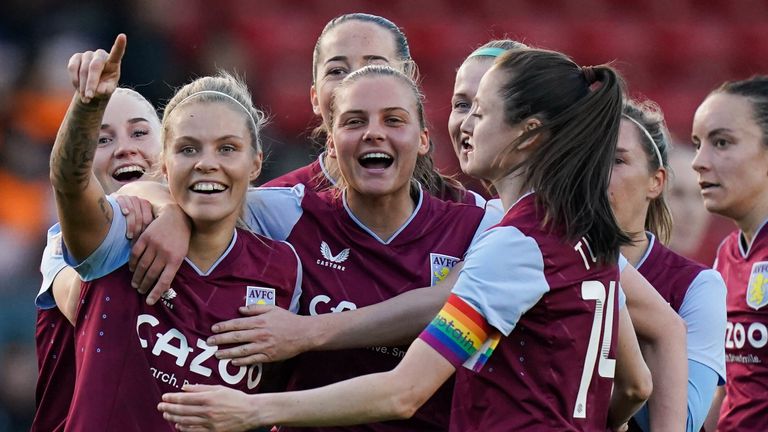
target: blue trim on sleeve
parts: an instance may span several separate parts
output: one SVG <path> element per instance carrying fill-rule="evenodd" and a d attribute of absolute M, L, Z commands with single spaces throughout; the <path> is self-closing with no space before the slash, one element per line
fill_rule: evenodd
<path fill-rule="evenodd" d="M 466 190 L 466 193 L 471 195 L 473 196 L 475 201 L 474 205 L 478 207 L 485 208 L 487 201 L 484 197 L 477 193 L 471 190 Z"/>
<path fill-rule="evenodd" d="M 69 255 L 65 244 L 63 248 L 64 261 L 78 272 L 82 280 L 86 282 L 97 279 L 111 273 L 127 263 L 130 257 L 131 245 L 125 234 L 127 226 L 125 215 L 123 215 L 117 202 L 114 198 L 107 196 L 107 200 L 112 207 L 113 213 L 112 222 L 108 233 L 96 250 L 83 261 L 79 262 Z"/>
<path fill-rule="evenodd" d="M 67 266 L 62 254 L 63 243 L 61 235 L 60 225 L 57 223 L 50 228 L 47 233 L 47 243 L 41 261 L 40 269 L 43 279 L 38 293 L 35 299 L 35 305 L 40 309 L 51 309 L 57 307 L 52 291 L 53 282 L 57 274 Z"/>
<path fill-rule="evenodd" d="M 619 310 L 623 309 L 626 305 L 626 295 L 622 288 L 620 282 L 619 285 L 618 294 L 618 298 Z"/>
<path fill-rule="evenodd" d="M 619 253 L 618 264 L 619 272 L 622 273 L 628 264 L 628 260 L 626 258 L 623 254 Z"/>
<path fill-rule="evenodd" d="M 493 199 L 486 202 L 484 214 L 473 236 L 470 246 L 476 243 L 480 236 L 490 228 L 500 223 L 505 213 L 500 199 Z"/>
<path fill-rule="evenodd" d="M 508 226 L 498 226 L 484 232 L 467 252 L 464 265 L 452 292 L 462 298 L 484 316 L 487 322 L 506 336 L 513 330 L 522 315 L 535 305 L 549 289 L 544 273 L 544 264 L 541 251 L 533 238 L 525 236 L 518 228 Z"/>
<path fill-rule="evenodd" d="M 244 216 L 245 222 L 252 231 L 275 240 L 286 240 L 292 230 L 303 214 L 302 201 L 305 194 L 305 187 L 302 183 L 291 187 L 268 187 L 252 188 L 247 192 Z"/>
<path fill-rule="evenodd" d="M 720 274 L 716 270 L 708 269 L 699 273 L 692 283 L 687 291 L 679 312 L 687 327 L 687 342 L 688 358 L 709 367 L 719 375 L 721 384 L 725 383 L 725 350 L 724 345 L 727 319 L 726 310 L 726 286 Z"/>
<path fill-rule="evenodd" d="M 296 281 L 293 294 L 288 310 L 293 313 L 298 314 L 299 310 L 299 301 L 301 297 L 302 292 L 303 272 L 303 268 L 299 257 L 295 249 L 291 243 L 285 242 L 286 246 L 287 244 L 293 252 L 296 258 L 297 262 L 297 272 Z"/>

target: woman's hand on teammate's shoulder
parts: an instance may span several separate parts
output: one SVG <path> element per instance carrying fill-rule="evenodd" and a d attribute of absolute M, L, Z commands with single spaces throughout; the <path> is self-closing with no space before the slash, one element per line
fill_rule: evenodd
<path fill-rule="evenodd" d="M 133 240 L 139 237 L 154 219 L 151 202 L 138 197 L 116 193 L 112 195 L 118 203 L 122 213 L 126 219 L 126 238 Z"/>
<path fill-rule="evenodd" d="M 154 305 L 171 286 L 170 286 L 188 251 L 191 234 L 191 227 L 189 219 L 179 207 L 174 205 L 164 207 L 155 220 L 150 223 L 138 238 L 133 246 L 129 262 L 129 267 L 133 274 L 131 285 L 143 294 L 148 293 L 146 301 L 149 305 Z"/>

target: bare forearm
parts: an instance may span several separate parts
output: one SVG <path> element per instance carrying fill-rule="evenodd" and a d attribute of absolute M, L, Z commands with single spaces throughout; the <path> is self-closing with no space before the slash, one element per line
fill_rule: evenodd
<path fill-rule="evenodd" d="M 318 389 L 294 392 L 254 395 L 256 409 L 254 415 L 258 417 L 256 423 L 260 425 L 303 426 L 336 426 L 375 422 L 409 417 L 409 413 L 402 409 L 399 400 L 403 397 L 397 392 L 402 391 L 391 377 L 391 372 L 362 376 Z"/>
<path fill-rule="evenodd" d="M 107 201 L 102 188 L 91 171 L 95 151 L 97 144 L 101 121 L 108 98 L 95 99 L 88 103 L 84 103 L 75 94 L 59 131 L 51 155 L 50 175 L 55 194 L 58 214 L 64 240 L 71 255 L 79 260 L 87 257 L 101 242 L 108 232 L 112 219 L 112 209 Z"/>
<path fill-rule="evenodd" d="M 652 374 L 653 392 L 648 402 L 652 430 L 667 431 L 685 430 L 687 415 L 687 377 L 686 329 L 684 322 L 653 287 L 632 266 L 627 266 L 621 275 L 621 282 L 627 297 L 627 306 L 646 363 Z"/>
<path fill-rule="evenodd" d="M 648 402 L 651 429 L 660 431 L 669 430 L 685 430 L 687 417 L 687 381 L 688 377 L 685 328 L 681 321 L 665 326 L 665 337 L 650 341 L 641 344 L 644 357 L 652 373 L 654 390 Z"/>
<path fill-rule="evenodd" d="M 609 428 L 617 428 L 626 423 L 643 405 L 652 393 L 652 379 L 649 369 L 643 360 L 633 325 L 626 308 L 622 308 L 619 317 L 619 336 L 617 348 L 615 381 L 609 409 L 608 424 Z"/>
<path fill-rule="evenodd" d="M 97 144 L 101 121 L 109 99 L 97 99 L 85 105 L 76 94 L 72 100 L 63 122 L 58 132 L 51 155 L 50 166 L 50 172 L 51 182 L 57 194 L 64 194 L 69 195 L 83 192 L 92 180 L 92 173 L 91 169 Z"/>
<path fill-rule="evenodd" d="M 312 426 L 345 425 L 411 417 L 415 412 L 455 371 L 452 365 L 426 344 L 417 339 L 411 346 L 401 362 L 393 371 L 363 376 L 321 388 L 301 392 L 263 395 L 267 402 L 257 404 L 259 415 L 264 415 L 261 425 Z M 258 399 L 262 395 L 253 395 Z"/>
<path fill-rule="evenodd" d="M 407 344 L 413 341 L 439 311 L 450 293 L 450 286 L 438 285 L 410 291 L 383 302 L 356 310 L 340 313 L 324 314 L 313 318 L 312 331 L 315 336 L 310 342 L 314 344 L 309 349 L 322 350 L 357 348 L 375 345 Z"/>

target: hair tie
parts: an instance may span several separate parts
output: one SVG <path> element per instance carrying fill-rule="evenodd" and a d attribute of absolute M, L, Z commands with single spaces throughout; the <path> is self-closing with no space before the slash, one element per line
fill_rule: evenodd
<path fill-rule="evenodd" d="M 594 84 L 597 80 L 597 78 L 595 70 L 592 66 L 583 66 L 585 67 L 581 67 L 581 71 L 588 85 L 590 85 Z"/>
<path fill-rule="evenodd" d="M 467 58 L 482 56 L 491 57 L 498 57 L 507 51 L 506 49 L 495 47 L 481 47 L 472 52 Z"/>

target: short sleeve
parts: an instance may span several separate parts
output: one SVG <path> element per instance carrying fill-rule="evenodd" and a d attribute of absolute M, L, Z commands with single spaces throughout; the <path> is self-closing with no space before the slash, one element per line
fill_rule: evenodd
<path fill-rule="evenodd" d="M 626 295 L 623 290 L 620 283 L 619 284 L 618 295 L 618 299 L 619 309 L 623 309 L 626 305 Z"/>
<path fill-rule="evenodd" d="M 466 193 L 472 196 L 474 200 L 474 205 L 478 207 L 484 208 L 486 206 L 487 200 L 484 198 L 479 194 L 471 190 L 467 190 Z"/>
<path fill-rule="evenodd" d="M 472 240 L 471 245 L 475 243 L 479 239 L 482 234 L 492 227 L 500 223 L 504 215 L 504 210 L 500 199 L 493 199 L 488 201 L 487 201 L 484 208 L 485 212 L 476 230 Z"/>
<path fill-rule="evenodd" d="M 452 293 L 444 307 L 419 337 L 457 367 L 461 365 L 476 371 L 480 370 L 492 353 L 502 334 L 507 335 L 513 330 L 521 316 L 537 303 L 549 289 L 543 270 L 543 257 L 534 239 L 527 237 L 514 227 L 495 227 L 482 234 L 475 245 L 471 246 Z"/>
<path fill-rule="evenodd" d="M 292 299 L 290 304 L 288 310 L 293 313 L 298 314 L 299 308 L 299 302 L 302 292 L 303 268 L 299 257 L 294 247 L 290 243 L 286 242 L 284 243 L 289 246 L 294 255 L 296 259 L 297 264 L 296 273 L 296 280 L 293 293 Z"/>
<path fill-rule="evenodd" d="M 505 226 L 498 226 L 483 233 L 477 241 L 468 250 L 463 266 L 452 292 L 470 304 L 484 316 L 488 323 L 506 335 L 512 331 L 520 317 L 537 302 L 550 289 L 544 274 L 543 256 L 535 240 L 526 236 L 515 227 Z"/>
<path fill-rule="evenodd" d="M 35 300 L 35 305 L 41 309 L 51 309 L 56 307 L 55 300 L 51 289 L 56 275 L 67 266 L 63 256 L 63 243 L 60 226 L 58 222 L 48 230 L 47 237 L 47 243 L 43 253 L 40 269 L 43 278 L 41 286 Z"/>
<path fill-rule="evenodd" d="M 618 263 L 619 273 L 623 272 L 627 265 L 628 265 L 628 261 L 624 256 L 623 254 L 619 253 Z"/>
<path fill-rule="evenodd" d="M 112 206 L 113 216 L 109 232 L 97 249 L 83 261 L 79 262 L 69 255 L 66 249 L 66 245 L 62 248 L 64 261 L 76 270 L 83 281 L 90 281 L 107 275 L 127 263 L 129 259 L 131 247 L 130 241 L 125 236 L 127 224 L 125 216 L 121 211 L 117 202 L 114 198 L 107 196 L 108 203 Z"/>
<path fill-rule="evenodd" d="M 291 187 L 269 187 L 251 188 L 247 193 L 244 216 L 245 222 L 249 228 L 255 232 L 275 240 L 285 240 L 303 214 L 302 203 L 305 192 L 305 187 L 302 183 Z"/>
<path fill-rule="evenodd" d="M 727 319 L 726 312 L 726 289 L 724 281 L 718 272 L 709 268 L 699 273 L 690 285 L 678 313 L 687 325 L 687 337 L 688 355 L 690 359 L 709 367 L 719 375 L 721 385 L 725 380 L 725 350 L 724 345 Z"/>

